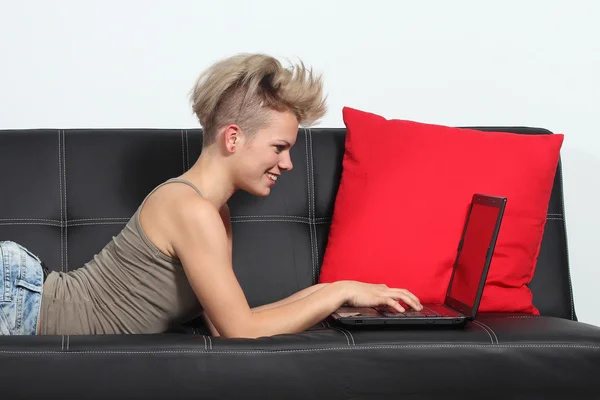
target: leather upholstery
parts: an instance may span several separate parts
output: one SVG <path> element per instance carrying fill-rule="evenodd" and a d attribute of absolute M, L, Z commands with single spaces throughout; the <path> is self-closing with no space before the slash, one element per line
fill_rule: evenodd
<path fill-rule="evenodd" d="M 570 278 L 560 165 L 552 194 L 541 252 L 531 288 L 542 317 L 482 314 L 464 329 L 344 329 L 327 320 L 304 333 L 249 340 L 211 338 L 198 320 L 162 335 L 0 337 L 0 398 L 181 399 L 194 398 L 289 398 L 368 399 L 404 395 L 417 399 L 441 396 L 448 399 L 481 396 L 496 398 L 586 398 L 600 389 L 596 376 L 600 368 L 600 328 L 576 321 Z M 145 195 L 157 184 L 190 168 L 201 151 L 201 130 L 133 129 L 0 131 L 0 169 L 3 178 L 0 199 L 0 240 L 18 241 L 40 256 L 51 269 L 68 272 L 84 264 L 122 229 Z M 316 282 L 324 252 L 341 170 L 345 129 L 300 129 L 296 146 L 292 150 L 293 170 L 281 176 L 268 198 L 257 198 L 240 191 L 230 201 L 234 240 L 234 268 L 252 307 L 278 300 Z M 526 134 L 548 133 L 534 128 L 478 127 L 483 130 L 500 130 Z M 13 384 L 24 381 L 26 373 L 36 384 Z"/>

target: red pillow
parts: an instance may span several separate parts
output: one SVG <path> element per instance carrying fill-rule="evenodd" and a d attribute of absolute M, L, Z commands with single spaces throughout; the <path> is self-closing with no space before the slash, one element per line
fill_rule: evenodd
<path fill-rule="evenodd" d="M 531 135 L 481 131 L 398 120 L 389 120 L 377 115 L 345 107 L 343 116 L 347 131 L 342 174 L 319 282 L 329 282 L 346 279 L 385 284 L 410 290 L 423 302 L 443 302 L 446 292 L 469 204 L 474 192 L 507 197 L 508 201 L 479 311 L 484 312 L 516 312 L 540 314 L 532 302 L 532 295 L 527 285 L 532 279 L 542 238 L 549 201 L 564 136 L 560 134 Z"/>

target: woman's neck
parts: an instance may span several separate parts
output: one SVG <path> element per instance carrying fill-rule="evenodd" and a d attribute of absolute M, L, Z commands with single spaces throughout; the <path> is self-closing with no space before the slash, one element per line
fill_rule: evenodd
<path fill-rule="evenodd" d="M 236 190 L 231 176 L 223 158 L 214 155 L 207 151 L 202 153 L 195 164 L 187 171 L 180 176 L 196 185 L 204 197 L 214 204 L 218 210 L 226 203 Z"/>

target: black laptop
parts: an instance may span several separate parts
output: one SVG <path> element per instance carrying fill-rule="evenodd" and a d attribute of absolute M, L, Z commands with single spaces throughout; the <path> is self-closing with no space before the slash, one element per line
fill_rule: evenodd
<path fill-rule="evenodd" d="M 403 305 L 406 311 L 402 313 L 390 307 L 359 308 L 349 307 L 342 307 L 330 316 L 338 323 L 351 326 L 370 325 L 424 325 L 428 324 L 461 325 L 467 321 L 475 318 L 480 302 L 506 205 L 507 198 L 478 194 L 474 194 L 466 218 L 445 300 L 444 304 L 422 304 L 423 308 L 420 312 Z"/>

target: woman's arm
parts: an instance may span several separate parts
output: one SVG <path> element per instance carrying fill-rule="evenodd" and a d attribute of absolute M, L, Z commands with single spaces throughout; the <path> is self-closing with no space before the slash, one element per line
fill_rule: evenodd
<path fill-rule="evenodd" d="M 310 286 L 293 294 L 288 297 L 273 303 L 267 304 L 252 308 L 252 312 L 261 311 L 278 307 L 303 298 L 326 286 L 327 284 L 322 283 Z M 232 229 L 230 215 L 230 211 L 228 205 L 225 203 L 219 211 L 220 216 L 226 231 L 230 256 L 232 256 Z M 202 317 L 213 336 L 220 336 L 214 325 L 204 311 Z"/>
<path fill-rule="evenodd" d="M 219 212 L 207 200 L 200 198 L 184 207 L 172 207 L 172 221 L 176 229 L 171 230 L 172 245 L 183 266 L 189 282 L 209 318 L 218 332 L 225 337 L 245 337 L 252 338 L 277 334 L 301 332 L 320 322 L 345 303 L 352 305 L 365 306 L 389 304 L 394 307 L 400 307 L 395 299 L 400 299 L 415 304 L 405 291 L 398 289 L 390 289 L 381 285 L 372 285 L 347 282 L 336 282 L 325 286 L 304 297 L 300 297 L 273 308 L 264 308 L 260 310 L 251 310 L 233 271 L 227 233 Z"/>
<path fill-rule="evenodd" d="M 293 294 L 288 297 L 273 303 L 263 305 L 252 308 L 253 312 L 261 311 L 269 309 L 276 308 L 303 298 L 325 287 L 330 284 L 320 283 L 322 284 L 316 284 L 308 287 Z"/>
<path fill-rule="evenodd" d="M 252 311 L 260 311 L 281 306 L 302 298 L 326 286 L 326 284 L 315 284 L 300 291 L 286 298 L 276 302 L 253 308 Z M 220 216 L 226 232 L 228 243 L 228 250 L 231 257 L 232 255 L 232 230 L 230 214 L 230 210 L 226 202 L 219 211 Z"/>
<path fill-rule="evenodd" d="M 279 307 L 290 303 L 303 298 L 319 290 L 328 285 L 327 283 L 320 283 L 308 287 L 293 294 L 288 297 L 273 303 L 262 305 L 251 309 L 252 312 L 256 312 Z M 209 317 L 204 312 L 202 316 L 206 324 L 210 331 L 212 336 L 220 336 L 219 332 L 217 331 Z"/>

